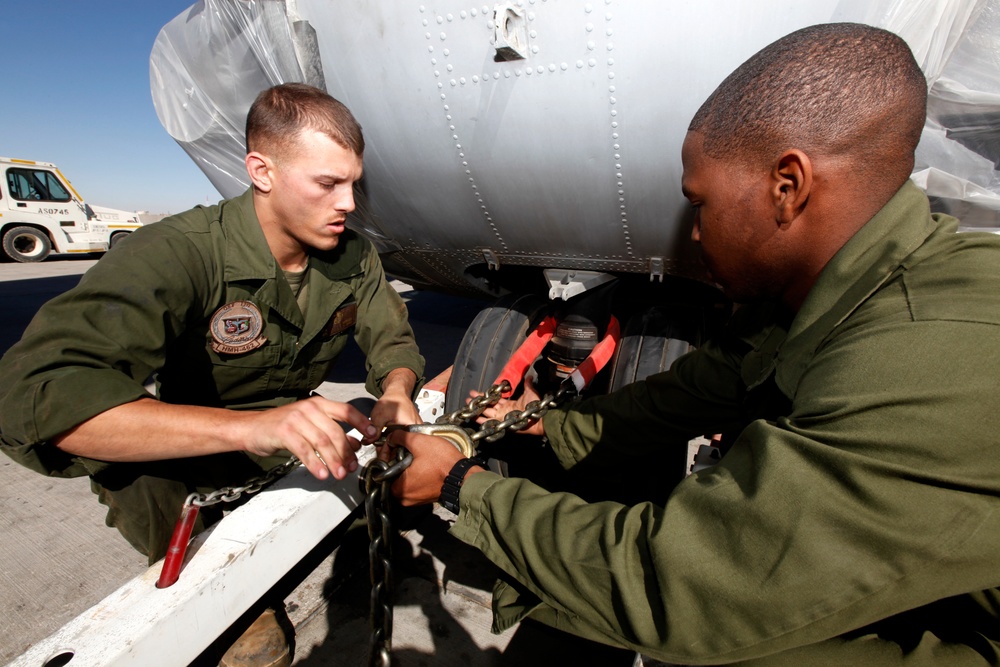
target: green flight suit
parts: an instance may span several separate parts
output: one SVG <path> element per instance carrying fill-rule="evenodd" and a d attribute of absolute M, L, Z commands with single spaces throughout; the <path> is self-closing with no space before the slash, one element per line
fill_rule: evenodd
<path fill-rule="evenodd" d="M 741 307 L 722 336 L 676 362 L 672 369 L 617 392 L 549 413 L 542 419 L 552 447 L 565 468 L 586 462 L 609 469 L 654 464 L 663 451 L 697 435 L 731 431 L 740 434 L 721 462 L 680 482 L 664 505 L 595 503 L 487 472 L 472 475 L 461 490 L 460 513 L 451 533 L 480 549 L 518 583 L 499 583 L 495 592 L 495 630 L 502 630 L 527 614 L 550 625 L 603 642 L 628 647 L 669 663 L 783 665 L 1000 665 L 1000 398 L 1000 238 L 988 233 L 958 233 L 955 219 L 930 214 L 927 198 L 909 183 L 832 258 L 794 319 L 768 306 Z"/>
<path fill-rule="evenodd" d="M 241 483 L 283 460 L 278 456 L 264 460 L 242 453 L 138 464 L 108 463 L 65 454 L 49 442 L 54 436 L 110 408 L 150 395 L 145 385 L 152 379 L 157 398 L 170 403 L 241 409 L 258 409 L 283 405 L 306 397 L 328 377 L 351 332 L 366 357 L 368 391 L 380 397 L 382 380 L 395 368 L 409 368 L 421 379 L 424 365 L 407 320 L 405 303 L 386 282 L 379 258 L 370 243 L 348 229 L 333 251 L 312 253 L 309 265 L 306 318 L 267 245 L 249 192 L 211 207 L 199 207 L 137 230 L 86 273 L 78 286 L 43 305 L 17 344 L 0 361 L 0 449 L 26 466 L 52 476 L 91 475 L 95 491 L 110 508 L 108 519 L 152 562 L 161 556 L 186 494 Z M 223 306 L 247 300 L 257 307 L 260 330 L 252 342 L 259 347 L 239 353 L 213 349 L 213 323 L 219 326 Z"/>

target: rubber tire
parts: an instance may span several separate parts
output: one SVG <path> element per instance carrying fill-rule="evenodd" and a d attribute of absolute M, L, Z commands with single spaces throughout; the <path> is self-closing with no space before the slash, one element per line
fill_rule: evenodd
<path fill-rule="evenodd" d="M 521 295 L 508 295 L 479 312 L 467 329 L 456 355 L 446 394 L 446 412 L 456 410 L 464 406 L 471 390 L 483 392 L 489 388 L 512 355 L 546 313 L 549 303 L 535 294 Z"/>
<path fill-rule="evenodd" d="M 112 234 L 109 240 L 109 250 L 114 247 L 118 243 L 129 235 L 129 232 L 116 232 Z"/>
<path fill-rule="evenodd" d="M 44 232 L 32 227 L 20 226 L 9 229 L 3 236 L 2 245 L 4 253 L 12 260 L 22 263 L 31 263 L 40 262 L 47 258 L 51 252 L 51 242 Z M 32 246 L 27 253 L 18 248 L 25 240 L 29 236 L 34 242 Z"/>
<path fill-rule="evenodd" d="M 678 305 L 650 307 L 631 316 L 626 324 L 614 359 L 608 389 L 614 391 L 654 374 L 666 371 L 681 356 L 693 350 L 701 343 L 705 333 L 704 311 L 698 307 Z M 683 479 L 688 465 L 686 448 L 667 448 L 657 465 L 645 470 L 634 470 L 629 473 L 630 495 L 616 498 L 620 502 L 632 503 L 647 500 L 662 504 L 673 487 Z"/>
<path fill-rule="evenodd" d="M 512 355 L 529 334 L 545 316 L 549 308 L 549 303 L 538 295 L 506 295 L 492 305 L 479 312 L 468 328 L 458 349 L 446 393 L 446 411 L 451 412 L 464 406 L 471 391 L 484 392 L 489 389 Z M 522 438 L 518 442 L 519 448 L 530 449 L 526 446 L 527 436 L 508 436 L 487 447 L 491 453 L 506 451 L 512 437 Z M 505 477 L 511 474 L 508 461 L 490 457 L 489 468 Z"/>
<path fill-rule="evenodd" d="M 632 316 L 627 322 L 613 361 L 610 380 L 610 391 L 614 391 L 634 382 L 644 379 L 650 375 L 668 370 L 677 358 L 695 349 L 702 339 L 702 315 L 700 309 L 682 306 L 654 306 Z"/>

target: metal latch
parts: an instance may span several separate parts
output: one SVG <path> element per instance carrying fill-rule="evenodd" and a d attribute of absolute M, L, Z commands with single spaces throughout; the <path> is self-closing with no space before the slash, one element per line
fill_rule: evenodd
<path fill-rule="evenodd" d="M 497 59 L 507 61 L 527 58 L 528 48 L 527 28 L 523 12 L 517 7 L 511 3 L 505 3 L 494 6 L 494 34 Z"/>

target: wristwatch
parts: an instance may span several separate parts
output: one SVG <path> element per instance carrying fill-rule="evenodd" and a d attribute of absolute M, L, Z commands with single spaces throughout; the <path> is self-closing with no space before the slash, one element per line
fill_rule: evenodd
<path fill-rule="evenodd" d="M 444 481 L 439 499 L 441 506 L 453 513 L 457 515 L 459 512 L 459 496 L 461 487 L 467 472 L 473 465 L 485 466 L 485 462 L 481 459 L 473 457 L 471 458 L 462 458 L 456 462 L 447 476 Z"/>

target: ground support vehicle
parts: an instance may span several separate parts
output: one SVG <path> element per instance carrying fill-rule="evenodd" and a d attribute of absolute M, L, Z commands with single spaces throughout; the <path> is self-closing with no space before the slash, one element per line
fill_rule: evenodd
<path fill-rule="evenodd" d="M 51 163 L 0 157 L 0 170 L 4 171 L 0 184 L 0 240 L 3 258 L 18 262 L 40 262 L 52 254 L 103 253 L 142 224 L 137 213 L 87 204 L 57 167 Z"/>

